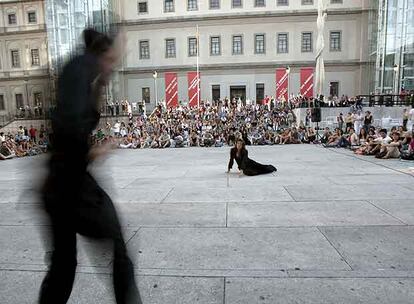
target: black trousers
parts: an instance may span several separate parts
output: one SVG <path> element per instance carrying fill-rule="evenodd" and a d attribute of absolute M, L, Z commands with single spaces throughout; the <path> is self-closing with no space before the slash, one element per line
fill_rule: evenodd
<path fill-rule="evenodd" d="M 68 205 L 67 197 L 57 194 L 53 195 L 50 191 L 46 192 L 45 199 L 45 208 L 50 218 L 52 226 L 52 237 L 54 249 L 49 270 L 41 286 L 39 304 L 63 304 L 68 302 L 73 286 L 77 262 L 76 235 L 79 234 L 98 239 L 110 239 L 113 243 L 114 258 L 113 267 L 113 280 L 116 303 L 121 304 L 142 304 L 135 280 L 133 265 L 129 258 L 116 211 L 110 198 L 99 186 L 91 176 L 87 174 L 81 190 L 83 193 L 80 204 L 75 207 Z"/>

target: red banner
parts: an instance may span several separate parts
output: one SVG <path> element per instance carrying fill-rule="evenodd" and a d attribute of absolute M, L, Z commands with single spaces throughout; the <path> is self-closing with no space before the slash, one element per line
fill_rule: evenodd
<path fill-rule="evenodd" d="M 179 103 L 178 102 L 178 81 L 177 74 L 175 73 L 171 73 L 167 72 L 166 74 L 165 72 L 165 91 L 166 103 L 167 107 L 178 107 Z"/>
<path fill-rule="evenodd" d="M 313 93 L 314 79 L 314 68 L 301 68 L 300 73 L 300 84 L 301 82 L 300 90 L 300 94 L 304 97 L 313 97 L 314 91 Z"/>
<path fill-rule="evenodd" d="M 191 108 L 192 107 L 198 106 L 199 101 L 200 87 L 200 73 L 194 72 L 188 72 L 188 96 L 189 100 L 188 104 Z"/>
<path fill-rule="evenodd" d="M 281 101 L 283 98 L 286 102 L 288 100 L 289 74 L 286 68 L 278 68 L 280 69 L 276 69 L 276 101 Z"/>

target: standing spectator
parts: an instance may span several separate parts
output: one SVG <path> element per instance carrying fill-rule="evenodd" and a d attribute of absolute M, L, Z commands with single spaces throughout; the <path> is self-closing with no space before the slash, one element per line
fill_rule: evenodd
<path fill-rule="evenodd" d="M 344 118 L 342 113 L 340 113 L 337 117 L 338 128 L 342 131 L 343 131 Z"/>
<path fill-rule="evenodd" d="M 116 116 L 119 116 L 120 112 L 120 105 L 118 101 L 116 101 L 115 106 L 115 112 Z"/>
<path fill-rule="evenodd" d="M 352 114 L 350 111 L 345 118 L 346 128 L 345 132 L 348 133 L 349 133 L 349 129 L 352 128 L 353 123 L 353 119 Z"/>
<path fill-rule="evenodd" d="M 373 117 L 370 111 L 366 111 L 364 119 L 364 124 L 363 128 L 364 128 L 367 133 L 368 131 L 371 126 L 373 122 Z M 359 134 L 359 133 L 360 132 L 356 133 Z"/>
<path fill-rule="evenodd" d="M 354 127 L 355 133 L 359 134 L 361 127 L 362 129 L 363 124 L 363 120 L 364 118 L 360 110 L 357 111 L 357 112 L 353 114 Z"/>
<path fill-rule="evenodd" d="M 403 112 L 403 130 L 406 131 L 407 131 L 407 125 L 409 118 L 410 114 L 409 116 L 409 113 L 407 109 L 404 109 Z"/>
<path fill-rule="evenodd" d="M 33 125 L 31 125 L 29 130 L 30 138 L 35 144 L 36 142 L 36 137 L 37 129 L 34 128 Z"/>

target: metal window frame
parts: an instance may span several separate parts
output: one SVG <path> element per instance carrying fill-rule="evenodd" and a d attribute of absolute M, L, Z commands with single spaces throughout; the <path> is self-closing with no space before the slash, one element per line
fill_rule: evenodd
<path fill-rule="evenodd" d="M 37 12 L 32 10 L 33 11 L 28 11 L 27 13 L 28 23 L 31 24 L 37 24 Z M 30 14 L 34 14 L 35 18 L 35 21 L 31 22 L 30 19 Z"/>
<path fill-rule="evenodd" d="M 312 0 L 301 0 L 301 5 L 305 6 L 308 5 L 313 5 L 314 3 L 314 1 Z"/>
<path fill-rule="evenodd" d="M 174 58 L 178 57 L 177 56 L 177 50 L 176 39 L 174 38 L 166 38 L 165 41 L 165 58 L 169 59 Z M 170 40 L 174 41 L 174 56 L 168 56 L 168 47 L 167 42 Z"/>
<path fill-rule="evenodd" d="M 139 52 L 140 60 L 146 60 L 150 59 L 151 55 L 150 57 L 150 40 L 148 39 L 142 39 L 144 40 L 139 40 Z M 143 43 L 146 42 L 148 43 L 148 57 L 143 57 L 142 54 L 142 50 L 141 43 Z"/>
<path fill-rule="evenodd" d="M 175 0 L 164 0 L 164 13 L 174 13 L 175 11 Z M 166 4 L 167 2 L 165 1 L 172 1 L 173 8 L 172 9 L 172 10 L 167 11 L 166 8 L 167 7 Z"/>
<path fill-rule="evenodd" d="M 138 0 L 137 3 L 137 10 L 139 15 L 144 15 L 149 13 L 148 1 L 146 0 Z M 140 4 L 142 3 L 146 3 L 146 10 L 147 8 L 146 12 L 140 12 Z"/>
<path fill-rule="evenodd" d="M 4 98 L 4 94 L 0 94 L 0 111 L 5 111 L 6 109 L 6 103 Z"/>
<path fill-rule="evenodd" d="M 261 55 L 267 54 L 266 53 L 266 34 L 264 33 L 258 33 L 254 34 L 254 54 Z M 263 36 L 263 52 L 258 52 L 257 49 L 257 36 Z"/>
<path fill-rule="evenodd" d="M 217 0 L 218 2 L 218 7 L 212 7 L 211 4 L 213 0 L 209 0 L 209 9 L 212 10 L 217 10 L 221 8 L 221 0 Z"/>
<path fill-rule="evenodd" d="M 232 9 L 243 8 L 243 0 L 240 0 L 240 6 L 235 6 L 234 3 L 235 0 L 231 0 L 231 5 Z"/>
<path fill-rule="evenodd" d="M 288 54 L 289 52 L 289 33 L 287 32 L 278 32 L 276 38 L 276 50 L 278 54 Z M 279 35 L 286 35 L 287 39 L 286 40 L 286 52 L 280 52 L 279 49 Z"/>
<path fill-rule="evenodd" d="M 142 100 L 143 100 L 145 104 L 147 104 L 151 103 L 151 88 L 149 87 L 141 87 L 141 94 Z M 147 89 L 148 89 L 149 94 L 148 103 L 144 98 L 144 90 Z"/>
<path fill-rule="evenodd" d="M 343 4 L 343 0 L 330 0 L 330 4 Z"/>
<path fill-rule="evenodd" d="M 234 34 L 236 35 L 232 35 L 232 55 L 243 55 L 244 53 L 244 35 L 242 34 Z M 235 53 L 234 50 L 234 38 L 236 37 L 240 37 L 241 39 L 241 49 L 240 53 Z"/>
<path fill-rule="evenodd" d="M 31 58 L 31 66 L 39 66 L 41 65 L 40 60 L 40 53 L 39 49 L 32 49 L 30 50 Z M 32 59 L 34 59 L 33 55 L 33 51 L 37 51 L 37 56 L 38 64 L 34 64 L 34 60 Z"/>
<path fill-rule="evenodd" d="M 210 56 L 221 56 L 222 52 L 221 37 L 220 35 L 212 35 L 209 40 L 210 46 Z M 213 54 L 212 49 L 213 44 L 212 41 L 213 38 L 218 38 L 219 40 L 219 53 L 217 54 Z"/>
<path fill-rule="evenodd" d="M 289 0 L 277 0 L 277 6 L 289 6 Z M 280 2 L 283 1 L 283 3 Z"/>
<path fill-rule="evenodd" d="M 301 32 L 301 53 L 312 53 L 313 51 L 313 32 L 311 31 L 304 31 L 306 32 Z M 310 34 L 310 50 L 304 50 L 303 45 L 303 35 L 305 34 Z"/>
<path fill-rule="evenodd" d="M 12 49 L 10 50 L 11 60 L 11 67 L 14 68 L 21 68 L 20 52 L 20 50 L 16 49 Z M 17 52 L 18 56 L 18 61 L 19 65 L 18 66 L 14 66 L 13 63 L 13 52 Z"/>
<path fill-rule="evenodd" d="M 198 52 L 198 51 L 197 47 L 198 49 L 197 37 L 193 36 L 191 36 L 187 38 L 188 50 L 188 57 L 196 57 Z M 191 39 L 195 39 L 196 43 L 195 42 L 195 47 L 196 53 L 193 55 L 191 54 L 190 49 L 190 40 L 193 40 Z"/>
<path fill-rule="evenodd" d="M 187 11 L 198 11 L 199 9 L 198 0 L 189 0 L 185 1 L 187 2 Z M 191 1 L 195 1 L 196 5 L 196 8 L 194 9 L 190 9 L 189 6 L 189 2 Z"/>
<path fill-rule="evenodd" d="M 330 52 L 341 52 L 342 48 L 342 31 L 340 30 L 331 30 L 329 33 L 329 46 Z M 338 49 L 332 48 L 332 33 L 339 33 L 339 47 Z"/>
<path fill-rule="evenodd" d="M 257 1 L 260 1 L 258 0 L 254 0 L 254 7 L 266 7 L 266 0 L 260 0 L 264 2 L 263 3 L 262 5 L 258 5 Z"/>
<path fill-rule="evenodd" d="M 22 93 L 15 93 L 15 104 L 17 109 L 19 109 L 19 107 L 17 101 L 17 96 L 20 95 L 21 97 L 22 104 L 21 104 L 23 108 L 24 106 L 24 98 Z"/>
<path fill-rule="evenodd" d="M 263 85 L 263 99 L 265 96 L 265 87 L 266 87 L 264 82 L 257 82 L 259 83 L 255 83 L 255 95 L 256 105 L 258 102 L 257 97 L 258 85 Z"/>
<path fill-rule="evenodd" d="M 17 14 L 15 13 L 9 13 L 7 14 L 8 18 L 8 25 L 17 25 Z M 10 23 L 10 16 L 11 16 L 14 15 L 14 19 L 15 23 Z"/>

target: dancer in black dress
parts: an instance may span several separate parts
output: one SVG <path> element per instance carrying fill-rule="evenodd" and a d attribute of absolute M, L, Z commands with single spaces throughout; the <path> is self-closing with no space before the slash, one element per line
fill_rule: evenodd
<path fill-rule="evenodd" d="M 236 160 L 238 167 L 242 174 L 249 176 L 253 176 L 258 175 L 272 173 L 278 170 L 272 165 L 264 165 L 256 162 L 248 157 L 248 152 L 246 148 L 245 149 L 245 144 L 243 140 L 240 139 L 236 141 L 236 145 L 231 149 L 230 154 L 230 160 L 228 165 L 228 169 L 227 173 L 229 173 L 233 166 L 235 160 Z"/>
<path fill-rule="evenodd" d="M 113 269 L 113 278 L 115 297 L 117 304 L 142 304 L 135 280 L 133 265 L 127 254 L 127 250 L 116 211 L 111 199 L 99 185 L 88 171 L 88 165 L 108 148 L 92 148 L 90 142 L 90 134 L 97 126 L 100 116 L 98 108 L 101 91 L 109 78 L 117 58 L 112 39 L 93 30 L 84 30 L 84 37 L 86 50 L 84 55 L 77 56 L 66 65 L 59 79 L 57 108 L 52 117 L 52 125 L 55 137 L 54 148 L 49 164 L 49 173 L 43 188 L 44 207 L 50 219 L 52 231 L 53 250 L 50 267 L 41 287 L 39 304 L 66 304 L 71 293 L 75 277 L 77 262 L 77 234 L 98 239 L 108 239 L 112 241 L 114 254 Z"/>

